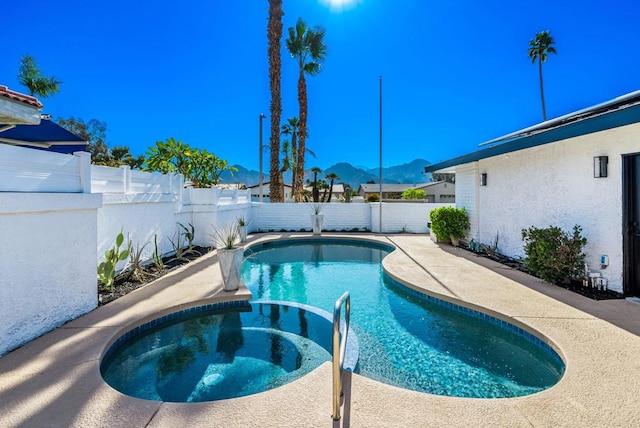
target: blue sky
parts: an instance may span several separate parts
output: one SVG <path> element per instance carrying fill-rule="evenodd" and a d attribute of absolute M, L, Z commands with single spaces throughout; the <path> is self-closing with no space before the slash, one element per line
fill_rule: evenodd
<path fill-rule="evenodd" d="M 324 0 L 283 0 L 284 32 L 301 16 L 308 24 L 325 26 L 329 52 L 321 74 L 308 78 L 309 113 L 307 146 L 318 156 L 307 160 L 307 165 L 324 168 L 341 161 L 375 168 L 379 162 L 379 76 L 383 75 L 383 166 L 392 166 L 420 158 L 435 162 L 476 150 L 479 143 L 542 121 L 537 67 L 526 56 L 529 41 L 540 30 L 550 30 L 558 52 L 544 64 L 545 92 L 548 119 L 555 117 L 640 89 L 640 3 L 635 0 L 566 0 L 547 5 L 509 0 L 469 0 L 447 1 L 413 0 L 361 0 L 340 11 L 332 10 Z M 57 117 L 95 118 L 107 122 L 109 146 L 128 145 L 134 154 L 141 154 L 154 143 L 172 136 L 196 147 L 205 148 L 230 162 L 258 169 L 258 114 L 270 112 L 266 32 L 268 0 L 200 0 L 143 2 L 67 0 L 58 2 L 33 0 L 27 6 L 14 0 L 3 5 L 3 26 L 0 38 L 3 54 L 0 63 L 0 83 L 14 90 L 27 92 L 16 80 L 20 58 L 25 52 L 35 56 L 44 75 L 54 75 L 65 82 L 59 95 L 43 100 L 45 112 Z M 283 43 L 282 95 L 283 109 L 282 120 L 297 115 L 297 64 L 289 56 Z M 269 119 L 264 119 L 264 144 L 268 144 Z M 265 171 L 268 167 L 268 152 L 265 152 Z"/>

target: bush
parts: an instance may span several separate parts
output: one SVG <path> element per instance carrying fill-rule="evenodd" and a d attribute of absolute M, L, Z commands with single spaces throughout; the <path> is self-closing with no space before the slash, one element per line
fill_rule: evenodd
<path fill-rule="evenodd" d="M 420 189 L 406 189 L 402 194 L 401 199 L 408 200 L 422 200 L 426 198 L 426 194 L 424 190 Z"/>
<path fill-rule="evenodd" d="M 380 197 L 379 194 L 375 193 L 371 193 L 373 194 L 368 195 L 366 202 L 378 202 L 380 201 Z"/>
<path fill-rule="evenodd" d="M 582 251 L 588 240 L 581 236 L 581 227 L 575 224 L 572 235 L 563 231 L 558 227 L 551 227 L 543 229 L 532 227 L 522 230 L 522 237 L 525 244 L 524 249 L 526 256 L 524 260 L 525 266 L 532 274 L 548 282 L 556 284 L 562 282 L 567 282 L 572 278 L 580 277 L 584 270 L 584 263 L 585 255 Z"/>
<path fill-rule="evenodd" d="M 434 209 L 430 212 L 431 232 L 435 234 L 438 240 L 447 240 L 451 238 L 459 239 L 464 237 L 470 226 L 470 224 L 466 210 L 464 208 L 444 207 Z"/>

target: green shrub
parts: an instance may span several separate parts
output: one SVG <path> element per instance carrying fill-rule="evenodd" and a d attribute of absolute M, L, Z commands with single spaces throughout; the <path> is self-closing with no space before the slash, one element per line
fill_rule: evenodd
<path fill-rule="evenodd" d="M 431 232 L 435 234 L 438 240 L 447 240 L 453 237 L 456 239 L 463 238 L 470 226 L 470 223 L 465 208 L 443 207 L 434 209 L 430 212 Z"/>
<path fill-rule="evenodd" d="M 380 197 L 378 193 L 373 193 L 369 195 L 368 194 L 366 201 L 367 202 L 378 202 L 380 201 Z"/>
<path fill-rule="evenodd" d="M 401 199 L 406 200 L 422 200 L 426 198 L 426 194 L 424 190 L 412 188 L 413 189 L 408 189 L 403 192 L 401 196 Z"/>
<path fill-rule="evenodd" d="M 541 229 L 533 227 L 522 230 L 522 237 L 525 244 L 524 249 L 526 255 L 524 262 L 530 273 L 548 282 L 556 284 L 581 276 L 584 269 L 584 263 L 585 255 L 582 251 L 588 240 L 581 236 L 581 227 L 575 224 L 572 235 L 562 230 L 558 227 L 552 227 Z"/>

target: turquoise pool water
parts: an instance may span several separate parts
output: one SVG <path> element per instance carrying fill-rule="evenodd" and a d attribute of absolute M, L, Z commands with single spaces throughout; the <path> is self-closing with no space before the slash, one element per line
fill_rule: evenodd
<path fill-rule="evenodd" d="M 392 280 L 383 273 L 380 262 L 392 249 L 387 246 L 331 240 L 269 242 L 251 248 L 243 266 L 243 279 L 256 299 L 292 301 L 307 304 L 331 312 L 336 299 L 345 291 L 351 292 L 351 326 L 357 335 L 360 347 L 360 357 L 355 372 L 379 381 L 408 389 L 442 395 L 481 398 L 512 397 L 532 394 L 550 387 L 559 381 L 564 371 L 564 365 L 558 355 L 541 341 L 517 328 L 493 318 L 421 295 Z"/>
<path fill-rule="evenodd" d="M 119 338 L 108 350 L 101 364 L 101 372 L 106 382 L 118 391 L 134 397 L 165 402 L 203 402 L 249 395 L 281 386 L 304 375 L 330 359 L 332 326 L 327 314 L 320 314 L 313 308 L 266 303 L 253 303 L 236 301 L 192 308 L 165 316 L 138 327 Z"/>

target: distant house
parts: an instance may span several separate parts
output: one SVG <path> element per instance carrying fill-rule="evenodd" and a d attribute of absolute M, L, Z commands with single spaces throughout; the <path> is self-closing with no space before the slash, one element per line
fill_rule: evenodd
<path fill-rule="evenodd" d="M 455 185 L 442 181 L 440 182 L 413 184 L 382 184 L 382 200 L 398 200 L 402 198 L 402 193 L 409 189 L 420 189 L 425 191 L 426 195 L 425 202 L 451 203 L 455 201 Z M 358 195 L 363 197 L 366 200 L 370 195 L 374 194 L 378 195 L 380 192 L 380 184 L 361 184 L 358 189 Z"/>
<path fill-rule="evenodd" d="M 497 240 L 499 253 L 514 257 L 524 257 L 522 230 L 532 226 L 540 228 L 555 226 L 571 232 L 574 225 L 582 226 L 582 234 L 588 241 L 585 250 L 588 268 L 600 273 L 610 288 L 626 295 L 640 297 L 640 172 L 640 90 L 609 101 L 529 127 L 482 144 L 481 150 L 427 166 L 425 172 L 454 172 L 456 176 L 456 205 L 467 209 L 471 223 L 468 238 L 488 245 Z"/>
<path fill-rule="evenodd" d="M 0 85 L 0 125 L 0 133 L 3 128 L 9 128 L 13 125 L 22 124 L 27 124 L 36 125 L 40 123 L 40 116 L 42 105 L 39 100 L 34 97 L 10 90 L 5 86 Z"/>
<path fill-rule="evenodd" d="M 344 200 L 345 196 L 345 192 L 344 185 L 340 183 L 334 183 L 332 190 L 331 201 L 334 202 Z M 325 196 L 325 189 L 319 189 L 319 195 L 321 199 Z M 313 186 L 305 186 L 304 189 L 305 191 L 312 192 Z M 327 187 L 326 191 L 328 194 L 329 190 Z"/>
<path fill-rule="evenodd" d="M 88 142 L 67 130 L 54 122 L 47 116 L 42 116 L 39 124 L 29 125 L 24 124 L 6 125 L 0 124 L 0 143 L 9 144 L 51 151 L 60 153 L 69 154 L 79 151 L 86 151 Z"/>
<path fill-rule="evenodd" d="M 252 202 L 258 202 L 260 198 L 260 185 L 256 184 L 251 186 L 247 186 L 247 189 L 249 189 L 251 194 L 251 198 Z M 266 181 L 268 182 L 263 183 L 262 188 L 263 202 L 269 202 L 270 186 L 270 182 Z M 292 186 L 284 183 L 284 195 L 285 201 L 292 199 Z"/>

